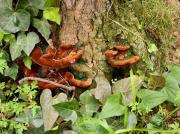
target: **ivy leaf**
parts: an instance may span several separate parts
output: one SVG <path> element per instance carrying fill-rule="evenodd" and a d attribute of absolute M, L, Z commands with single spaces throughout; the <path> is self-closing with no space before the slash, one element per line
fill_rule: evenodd
<path fill-rule="evenodd" d="M 170 73 L 165 77 L 166 81 L 165 86 L 163 89 L 163 93 L 164 93 L 168 96 L 167 99 L 169 101 L 175 104 L 180 105 L 180 98 L 179 100 L 177 99 L 176 99 L 178 95 L 178 92 L 180 92 L 180 86 L 179 88 L 180 82 L 180 66 L 173 66 Z"/>
<path fill-rule="evenodd" d="M 23 48 L 22 49 L 23 44 L 26 44 L 26 35 L 24 33 L 20 33 L 20 35 L 19 33 L 16 41 L 14 41 L 11 45 L 10 43 L 10 47 L 9 47 L 12 60 L 14 60 L 20 56 L 21 54 L 21 52 Z"/>
<path fill-rule="evenodd" d="M 112 129 L 107 123 L 106 120 L 101 120 L 96 118 L 88 117 L 81 117 L 83 118 L 79 118 L 75 124 L 74 127 L 75 131 L 79 134 L 115 134 L 115 133 Z"/>
<path fill-rule="evenodd" d="M 30 16 L 29 12 L 25 11 L 27 10 L 20 9 L 16 11 L 14 11 L 10 9 L 7 8 L 5 9 L 0 10 L 0 26 L 3 30 L 8 32 L 15 33 L 19 31 L 27 31 L 29 27 L 30 23 Z"/>
<path fill-rule="evenodd" d="M 158 51 L 158 49 L 154 43 L 150 43 L 148 46 L 148 52 L 150 53 Z"/>
<path fill-rule="evenodd" d="M 0 9 L 9 8 L 11 9 L 12 7 L 12 0 L 0 0 Z"/>
<path fill-rule="evenodd" d="M 7 43 L 11 44 L 16 41 L 15 35 L 13 34 L 5 34 L 3 40 Z"/>
<path fill-rule="evenodd" d="M 82 104 L 80 110 L 83 115 L 87 115 L 92 116 L 93 114 L 93 113 L 97 112 L 97 111 L 100 106 L 100 105 L 99 101 L 94 98 L 95 97 L 91 95 L 89 91 L 87 91 L 83 93 L 80 95 L 80 103 Z"/>
<path fill-rule="evenodd" d="M 17 76 L 18 70 L 18 65 L 14 64 L 12 66 L 5 69 L 4 75 L 7 76 L 11 77 L 14 81 L 15 80 Z"/>
<path fill-rule="evenodd" d="M 44 0 L 19 0 L 18 5 L 17 7 L 20 8 L 34 7 L 38 9 L 39 9 L 43 10 L 45 2 Z"/>
<path fill-rule="evenodd" d="M 138 97 L 141 98 L 141 104 L 140 102 L 139 106 L 141 110 L 146 112 L 157 106 L 162 103 L 167 99 L 167 95 L 164 93 L 160 91 L 154 91 L 146 89 L 143 89 L 138 92 Z"/>
<path fill-rule="evenodd" d="M 31 32 L 27 34 L 27 36 L 23 33 L 18 34 L 17 40 L 15 41 L 11 44 L 9 50 L 10 48 L 10 52 L 12 60 L 14 60 L 20 56 L 21 54 L 22 49 L 28 56 L 29 56 L 35 46 L 35 43 L 36 45 L 39 41 L 39 38 L 36 33 L 32 32 Z"/>
<path fill-rule="evenodd" d="M 61 93 L 56 96 L 52 97 L 52 93 L 51 90 L 47 89 L 43 90 L 43 91 L 40 97 L 40 102 L 42 109 L 43 115 L 44 127 L 44 131 L 46 131 L 52 129 L 54 124 L 56 121 L 59 115 L 57 111 L 55 111 L 55 109 L 53 107 L 54 104 L 59 104 L 57 103 L 63 102 L 67 100 L 67 98 L 66 94 Z"/>
<path fill-rule="evenodd" d="M 31 57 L 27 56 L 23 58 L 24 65 L 29 69 L 31 69 L 32 62 Z"/>
<path fill-rule="evenodd" d="M 36 33 L 32 32 L 31 32 L 29 33 L 28 33 L 26 38 L 26 42 L 27 43 L 23 44 L 22 43 L 23 51 L 29 56 L 35 46 L 35 44 L 36 44 L 40 41 L 38 35 Z"/>
<path fill-rule="evenodd" d="M 45 7 L 57 6 L 56 5 L 56 0 L 45 0 Z"/>
<path fill-rule="evenodd" d="M 124 114 L 125 106 L 124 106 L 120 104 L 121 100 L 121 95 L 119 94 L 114 94 L 110 96 L 109 96 L 106 101 L 103 107 L 101 112 L 99 113 L 98 117 L 101 119 L 107 118 L 115 116 L 119 116 Z"/>
<path fill-rule="evenodd" d="M 55 22 L 60 25 L 61 20 L 60 16 L 59 9 L 58 7 L 47 7 L 49 8 L 45 8 L 45 10 L 43 12 L 43 18 L 44 18 L 51 21 Z"/>
<path fill-rule="evenodd" d="M 76 110 L 78 110 L 79 106 L 77 101 L 75 100 L 73 100 L 71 101 L 59 103 L 55 105 L 52 106 L 56 109 L 55 110 L 59 113 L 59 115 L 63 117 L 65 121 L 69 121 L 71 120 L 74 124 L 75 120 L 76 122 L 77 116 Z"/>
<path fill-rule="evenodd" d="M 47 20 L 43 19 L 39 20 L 40 19 L 35 19 L 34 17 L 32 24 L 42 35 L 47 41 L 49 39 L 50 31 L 50 25 Z"/>
<path fill-rule="evenodd" d="M 2 75 L 7 66 L 7 60 L 4 55 L 3 51 L 1 51 L 0 54 L 0 72 Z"/>

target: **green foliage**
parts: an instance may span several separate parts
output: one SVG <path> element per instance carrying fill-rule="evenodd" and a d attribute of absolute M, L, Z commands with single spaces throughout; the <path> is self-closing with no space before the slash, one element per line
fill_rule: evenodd
<path fill-rule="evenodd" d="M 23 59 L 24 65 L 29 69 L 31 69 L 32 62 L 31 57 L 27 56 L 26 55 Z"/>
<path fill-rule="evenodd" d="M 25 112 L 25 109 L 30 109 L 32 110 L 32 114 L 35 115 L 37 110 L 39 107 L 34 100 L 37 94 L 36 87 L 37 89 L 37 85 L 33 82 L 30 86 L 27 82 L 22 85 L 23 86 L 10 85 L 3 83 L 0 84 L 1 86 L 1 92 L 2 90 L 4 95 L 5 93 L 6 98 L 2 99 L 0 99 L 0 112 L 2 116 L 0 116 L 0 131 L 1 133 L 5 133 L 9 132 L 10 134 L 14 132 L 16 130 L 18 134 L 22 134 L 23 131 L 27 129 L 28 124 L 28 120 L 25 122 L 24 123 L 16 121 L 14 117 L 18 117 L 20 114 Z M 24 100 L 22 96 L 26 96 L 28 99 Z M 8 99 L 12 97 L 13 96 L 15 97 L 12 99 Z"/>
<path fill-rule="evenodd" d="M 22 44 L 22 48 L 23 50 L 27 55 L 28 56 L 29 56 L 36 44 L 40 41 L 38 36 L 36 36 L 38 35 L 33 32 L 29 32 L 25 38 L 21 40 L 24 40 L 26 42 L 22 42 L 25 44 Z"/>
<path fill-rule="evenodd" d="M 150 53 L 158 51 L 158 49 L 154 43 L 150 43 L 148 46 L 148 52 Z"/>
<path fill-rule="evenodd" d="M 114 94 L 109 97 L 107 99 L 103 107 L 101 112 L 98 114 L 98 118 L 102 119 L 111 117 L 116 116 L 120 116 L 124 114 L 125 107 L 121 104 L 121 95 L 119 94 Z"/>
<path fill-rule="evenodd" d="M 59 8 L 55 7 L 56 5 L 52 3 L 55 3 L 55 0 L 54 1 L 35 0 L 18 0 L 17 2 L 12 0 L 1 0 L 0 3 L 0 42 L 3 42 L 5 45 L 9 43 L 11 47 L 9 47 L 12 60 L 14 60 L 22 55 L 21 51 L 23 50 L 28 57 L 35 46 L 39 41 L 38 35 L 34 32 L 28 32 L 31 25 L 35 27 L 42 35 L 47 41 L 49 39 L 50 31 L 50 26 L 47 20 L 46 19 L 57 22 L 60 25 L 60 21 Z M 17 40 L 15 37 L 11 38 L 14 33 L 18 33 Z M 42 20 L 43 16 L 42 15 L 43 11 L 41 10 L 44 10 L 44 18 L 47 18 Z M 26 31 L 26 35 L 22 32 Z M 54 6 L 54 7 L 48 7 L 50 6 Z"/>
<path fill-rule="evenodd" d="M 7 8 L 8 9 L 4 9 L 0 10 L 0 27 L 4 30 L 8 32 L 15 33 L 19 31 L 27 31 L 29 27 L 30 23 L 30 13 L 25 10 L 21 9 L 19 9 L 16 11 L 15 11 L 11 9 Z"/>
<path fill-rule="evenodd" d="M 44 18 L 48 20 L 55 22 L 60 25 L 61 20 L 59 12 L 59 8 L 55 7 L 47 7 L 49 8 L 45 8 L 45 10 L 43 12 L 43 18 Z"/>
<path fill-rule="evenodd" d="M 43 0 L 19 0 L 18 4 L 18 8 L 23 8 L 32 7 L 43 10 L 44 8 L 45 1 Z"/>
<path fill-rule="evenodd" d="M 28 68 L 31 69 L 32 62 L 29 56 L 36 44 L 40 42 L 39 36 L 36 31 L 32 29 L 33 25 L 48 41 L 50 33 L 50 27 L 49 22 L 44 18 L 54 21 L 58 21 L 58 24 L 60 24 L 60 16 L 55 19 L 47 16 L 50 14 L 53 16 L 58 14 L 59 9 L 56 7 L 55 0 L 20 0 L 0 0 L 0 47 L 1 45 L 0 54 L 0 73 L 1 77 L 0 79 L 2 83 L 0 83 L 0 133 L 4 134 L 8 133 L 11 134 L 15 133 L 20 134 L 29 127 L 30 123 L 29 120 L 29 116 L 24 117 L 23 121 L 18 119 L 22 118 L 23 113 L 25 115 L 28 110 L 30 110 L 33 117 L 35 116 L 39 107 L 35 101 L 37 94 L 36 87 L 37 89 L 37 82 L 35 85 L 34 81 L 30 86 L 28 83 L 24 83 L 21 87 L 14 84 L 18 81 L 13 81 L 8 78 L 9 77 L 15 80 L 20 77 L 17 75 L 19 70 L 19 66 L 17 64 L 17 58 L 21 60 L 23 58 L 24 65 Z M 51 6 L 50 10 L 45 11 L 45 16 L 47 17 L 43 18 L 43 10 L 45 10 L 45 6 L 48 10 L 49 6 Z M 8 83 L 5 82 L 8 81 Z"/>
<path fill-rule="evenodd" d="M 162 90 L 163 90 L 163 94 L 164 93 L 168 96 L 167 100 L 179 106 L 180 104 L 180 99 L 178 99 L 178 97 L 180 90 L 179 83 L 180 85 L 180 66 L 172 66 L 170 70 L 170 72 L 165 78 L 166 81 L 165 86 Z"/>
<path fill-rule="evenodd" d="M 45 7 L 52 7 L 56 6 L 56 4 L 57 0 L 44 0 L 45 2 Z"/>
<path fill-rule="evenodd" d="M 159 91 L 155 91 L 147 89 L 141 89 L 138 93 L 138 97 L 141 98 L 141 103 L 139 104 L 139 108 L 143 111 L 149 112 L 147 111 L 149 111 L 153 108 L 157 106 L 165 101 L 168 101 L 174 103 L 174 105 L 180 105 L 180 99 L 178 99 L 178 95 L 180 91 L 179 84 L 180 78 L 179 80 L 180 72 L 180 67 L 178 66 L 172 66 L 171 70 L 170 71 L 165 78 L 165 86 Z M 159 84 L 161 84 L 160 82 Z"/>
<path fill-rule="evenodd" d="M 83 117 L 81 118 L 76 122 L 75 127 L 76 132 L 82 134 L 96 134 L 94 133 L 103 134 L 115 134 L 115 132 L 110 128 L 105 120 L 99 120 L 96 118 L 87 117 Z"/>
<path fill-rule="evenodd" d="M 27 34 L 27 36 L 23 33 L 19 33 L 17 38 L 16 42 L 14 42 L 11 44 L 9 50 L 10 48 L 10 52 L 12 60 L 14 60 L 20 56 L 21 56 L 21 52 L 22 50 L 29 56 L 31 52 L 35 46 L 35 43 L 36 45 L 39 41 L 39 37 L 33 32 L 31 32 Z"/>
<path fill-rule="evenodd" d="M 141 98 L 142 101 L 141 102 L 139 106 L 142 111 L 144 111 L 148 112 L 153 108 L 164 102 L 167 98 L 167 95 L 162 92 L 158 91 L 154 91 L 146 89 L 143 89 L 138 92 L 138 97 Z"/>
<path fill-rule="evenodd" d="M 0 9 L 8 8 L 12 8 L 12 1 L 14 0 L 0 0 Z"/>
<path fill-rule="evenodd" d="M 18 65 L 14 64 L 11 66 L 6 68 L 4 72 L 4 75 L 7 76 L 8 76 L 15 80 L 17 76 L 18 70 Z"/>
<path fill-rule="evenodd" d="M 50 31 L 50 25 L 47 20 L 43 19 L 39 20 L 41 19 L 38 19 L 34 18 L 32 24 L 42 35 L 47 41 L 49 39 Z"/>
<path fill-rule="evenodd" d="M 83 93 L 80 95 L 80 102 L 81 106 L 80 110 L 81 114 L 88 116 L 92 116 L 93 114 L 97 112 L 100 106 L 100 102 L 99 101 L 95 99 L 95 97 L 91 95 L 89 91 L 87 91 Z"/>
<path fill-rule="evenodd" d="M 57 111 L 59 112 L 60 116 L 62 116 L 65 121 L 69 121 L 70 119 L 74 124 L 75 120 L 76 122 L 77 116 L 76 110 L 78 110 L 79 106 L 78 102 L 74 100 L 71 101 L 65 102 L 64 102 L 57 104 L 53 106 L 56 110 Z"/>

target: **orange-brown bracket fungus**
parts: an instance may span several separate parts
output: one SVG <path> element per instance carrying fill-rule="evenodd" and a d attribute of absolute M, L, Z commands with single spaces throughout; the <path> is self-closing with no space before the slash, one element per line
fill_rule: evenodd
<path fill-rule="evenodd" d="M 107 59 L 109 64 L 113 67 L 120 67 L 133 64 L 139 61 L 140 60 L 139 56 L 132 56 L 131 58 L 127 59 L 126 58 L 124 55 L 125 51 L 126 53 L 130 47 L 129 46 L 125 46 L 115 45 L 114 48 L 116 50 L 107 50 L 105 51 L 105 55 Z"/>
<path fill-rule="evenodd" d="M 81 56 L 83 52 L 82 50 L 77 51 L 77 50 L 74 49 L 69 52 L 69 50 L 67 49 L 64 50 L 64 52 L 58 52 L 62 49 L 61 48 L 52 50 L 54 49 L 49 47 L 48 47 L 46 51 L 48 53 L 44 54 L 43 53 L 40 47 L 34 47 L 36 48 L 32 51 L 31 56 L 33 61 L 37 64 L 43 67 L 47 67 L 52 69 L 55 68 L 62 69 L 66 68 L 71 64 L 78 60 Z M 62 55 L 63 53 L 63 57 Z"/>
<path fill-rule="evenodd" d="M 75 88 L 74 86 L 84 88 L 89 87 L 92 83 L 92 79 L 88 79 L 85 81 L 83 81 L 75 79 L 73 74 L 69 72 L 67 72 L 67 69 L 70 65 L 71 64 L 78 60 L 81 56 L 83 52 L 82 50 L 78 50 L 72 45 L 62 45 L 58 48 L 57 49 L 53 47 L 52 46 L 48 46 L 45 53 L 41 50 L 41 48 L 36 46 L 32 52 L 31 55 L 33 62 L 41 66 L 41 70 L 46 69 L 46 78 L 41 78 L 37 77 L 36 72 L 35 74 L 33 70 L 33 75 L 30 75 L 32 71 L 23 66 L 22 65 L 22 70 L 24 73 L 26 77 L 25 77 L 19 81 L 20 85 L 23 81 L 28 80 L 36 80 L 38 83 L 39 88 L 44 89 L 48 88 L 49 89 L 55 89 L 59 87 L 68 90 L 74 90 Z M 69 84 L 73 86 L 68 87 L 69 86 L 65 86 L 65 84 Z M 54 71 L 54 75 L 52 75 L 52 71 L 53 71 Z M 51 70 L 51 71 L 47 71 L 47 70 Z M 56 69 L 56 70 L 52 70 L 54 69 Z"/>
<path fill-rule="evenodd" d="M 87 79 L 86 81 L 82 81 L 75 79 L 73 74 L 69 72 L 66 72 L 65 76 L 65 80 L 69 82 L 71 84 L 75 86 L 84 88 L 89 87 L 92 83 L 92 79 Z"/>

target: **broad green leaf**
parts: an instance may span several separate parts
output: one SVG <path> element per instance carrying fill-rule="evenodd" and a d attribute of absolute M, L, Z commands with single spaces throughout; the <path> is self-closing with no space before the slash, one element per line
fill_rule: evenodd
<path fill-rule="evenodd" d="M 55 108 L 54 110 L 53 105 L 58 103 L 63 102 L 67 100 L 67 95 L 63 93 L 61 93 L 56 96 L 52 97 L 52 93 L 51 90 L 47 89 L 43 90 L 43 91 L 40 97 L 40 102 L 42 109 L 43 114 L 44 126 L 44 131 L 46 131 L 52 129 L 53 126 L 59 115 L 57 111 L 55 111 Z"/>
<path fill-rule="evenodd" d="M 49 8 L 45 8 L 45 10 L 43 12 L 43 18 L 44 18 L 51 21 L 55 22 L 60 25 L 61 19 L 59 11 L 59 8 L 57 7 L 47 7 Z"/>
<path fill-rule="evenodd" d="M 14 34 L 5 34 L 3 40 L 7 43 L 11 44 L 16 41 L 16 38 Z"/>
<path fill-rule="evenodd" d="M 123 104 L 126 105 L 130 106 L 132 103 L 132 95 L 131 82 L 131 78 L 129 77 L 127 78 L 126 78 L 119 80 L 114 83 L 113 82 L 112 91 L 114 93 L 121 93 L 123 97 Z M 136 91 L 139 89 L 142 84 L 142 80 L 143 81 L 141 77 L 134 75 L 131 77 L 133 78 L 135 82 L 134 84 Z"/>
<path fill-rule="evenodd" d="M 121 95 L 119 94 L 114 94 L 110 96 L 109 96 L 106 101 L 103 107 L 101 112 L 98 114 L 98 118 L 103 119 L 103 118 L 107 118 L 115 116 L 120 116 L 124 114 L 125 106 L 121 105 L 121 100 L 122 102 L 121 97 Z"/>
<path fill-rule="evenodd" d="M 19 0 L 18 5 L 17 7 L 20 8 L 24 9 L 28 7 L 35 7 L 35 8 L 43 10 L 45 2 L 44 0 Z"/>
<path fill-rule="evenodd" d="M 71 101 L 59 103 L 55 105 L 52 106 L 56 109 L 55 110 L 59 113 L 59 115 L 63 117 L 65 121 L 70 121 L 70 119 L 73 123 L 75 122 L 77 118 L 77 114 L 76 111 L 78 110 L 79 106 L 77 101 L 75 100 L 73 100 Z"/>
<path fill-rule="evenodd" d="M 12 0 L 0 0 L 0 9 L 9 8 L 11 9 L 12 7 Z"/>
<path fill-rule="evenodd" d="M 32 32 L 31 32 L 29 33 L 28 33 L 26 38 L 26 42 L 27 43 L 23 44 L 22 45 L 23 48 L 22 48 L 25 53 L 29 56 L 32 51 L 37 43 L 40 41 L 38 35 L 36 33 Z"/>
<path fill-rule="evenodd" d="M 0 26 L 3 30 L 8 32 L 15 33 L 19 31 L 27 31 L 29 27 L 30 23 L 30 16 L 29 12 L 25 11 L 27 10 L 20 9 L 16 11 L 14 11 L 10 9 L 7 8 L 5 9 L 0 10 Z"/>
<path fill-rule="evenodd" d="M 47 40 L 49 39 L 50 31 L 50 25 L 47 20 L 43 19 L 39 20 L 40 19 L 35 19 L 34 17 L 32 25 L 41 33 L 43 37 Z"/>
<path fill-rule="evenodd" d="M 93 114 L 93 113 L 97 112 L 98 108 L 99 110 L 100 105 L 99 101 L 94 98 L 95 97 L 91 95 L 89 91 L 88 91 L 84 92 L 84 93 L 80 95 L 80 103 L 82 104 L 80 110 L 83 116 L 86 115 L 92 116 Z"/>
<path fill-rule="evenodd" d="M 115 133 L 109 126 L 106 121 L 107 120 L 101 120 L 96 118 L 86 117 L 81 117 L 83 118 L 79 118 L 75 124 L 74 127 L 75 131 L 79 134 L 115 134 Z"/>
<path fill-rule="evenodd" d="M 143 89 L 138 92 L 138 97 L 141 98 L 141 103 L 139 104 L 139 108 L 143 111 L 147 112 L 148 111 L 162 103 L 167 99 L 167 95 L 164 93 L 159 91 L 155 91 L 146 89 Z"/>
<path fill-rule="evenodd" d="M 45 7 L 57 6 L 56 5 L 56 0 L 45 0 Z"/>
<path fill-rule="evenodd" d="M 36 45 L 39 41 L 39 38 L 36 33 L 32 32 L 31 32 L 27 34 L 27 36 L 23 33 L 18 34 L 17 40 L 13 42 L 10 46 L 10 52 L 12 60 L 14 60 L 20 56 L 21 54 L 22 49 L 28 56 L 29 56 L 35 46 L 35 43 Z"/>
<path fill-rule="evenodd" d="M 148 46 L 148 52 L 150 53 L 158 51 L 158 49 L 154 43 L 150 43 Z"/>
<path fill-rule="evenodd" d="M 10 48 L 11 59 L 14 60 L 20 56 L 21 54 L 21 52 L 23 48 L 22 49 L 23 44 L 26 44 L 26 35 L 24 33 L 20 33 L 20 35 L 19 33 L 16 41 L 15 41 L 11 44 L 10 45 L 9 50 Z"/>
<path fill-rule="evenodd" d="M 16 80 L 17 75 L 18 71 L 18 66 L 15 64 L 12 65 L 12 66 L 5 69 L 4 75 L 7 76 L 11 77 L 12 79 Z"/>
<path fill-rule="evenodd" d="M 32 17 L 37 16 L 39 12 L 39 9 L 38 9 L 34 7 L 30 6 L 24 9 L 26 10 L 30 13 Z"/>
<path fill-rule="evenodd" d="M 29 69 L 31 69 L 32 62 L 31 57 L 27 56 L 23 58 L 24 65 Z"/>
<path fill-rule="evenodd" d="M 176 99 L 178 95 L 178 92 L 180 92 L 180 86 L 179 88 L 180 82 L 180 66 L 173 66 L 170 73 L 165 77 L 166 81 L 165 86 L 162 90 L 164 94 L 165 93 L 167 96 L 167 100 L 175 104 L 180 105 L 180 99 Z"/>

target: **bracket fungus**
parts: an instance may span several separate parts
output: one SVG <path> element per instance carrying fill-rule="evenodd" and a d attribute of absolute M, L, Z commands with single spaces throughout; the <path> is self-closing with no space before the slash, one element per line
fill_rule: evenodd
<path fill-rule="evenodd" d="M 133 64 L 139 61 L 140 60 L 139 56 L 133 56 L 127 59 L 125 55 L 128 50 L 131 47 L 127 46 L 115 45 L 114 48 L 114 50 L 107 50 L 105 51 L 105 55 L 109 64 L 113 67 L 122 67 L 124 66 Z"/>
<path fill-rule="evenodd" d="M 85 88 L 90 86 L 92 83 L 92 79 L 88 79 L 85 81 L 83 81 L 75 79 L 73 74 L 67 71 L 67 69 L 70 65 L 78 60 L 81 56 L 83 52 L 83 50 L 78 50 L 72 45 L 60 45 L 59 49 L 58 47 L 57 49 L 50 45 L 47 48 L 45 53 L 44 54 L 40 47 L 36 46 L 32 52 L 31 55 L 32 61 L 37 64 L 41 67 L 41 70 L 45 69 L 50 70 L 46 75 L 46 78 L 41 78 L 37 77 L 37 71 L 35 74 L 35 71 L 33 69 L 29 70 L 29 69 L 23 66 L 21 67 L 22 73 L 23 71 L 26 77 L 20 80 L 19 83 L 21 83 L 25 80 L 36 80 L 38 83 L 39 88 L 44 89 L 48 88 L 49 89 L 55 89 L 59 87 L 65 89 L 70 90 L 74 90 L 76 86 L 77 87 Z M 67 84 L 73 85 L 70 87 L 64 86 Z M 53 71 L 54 75 L 50 75 Z"/>

